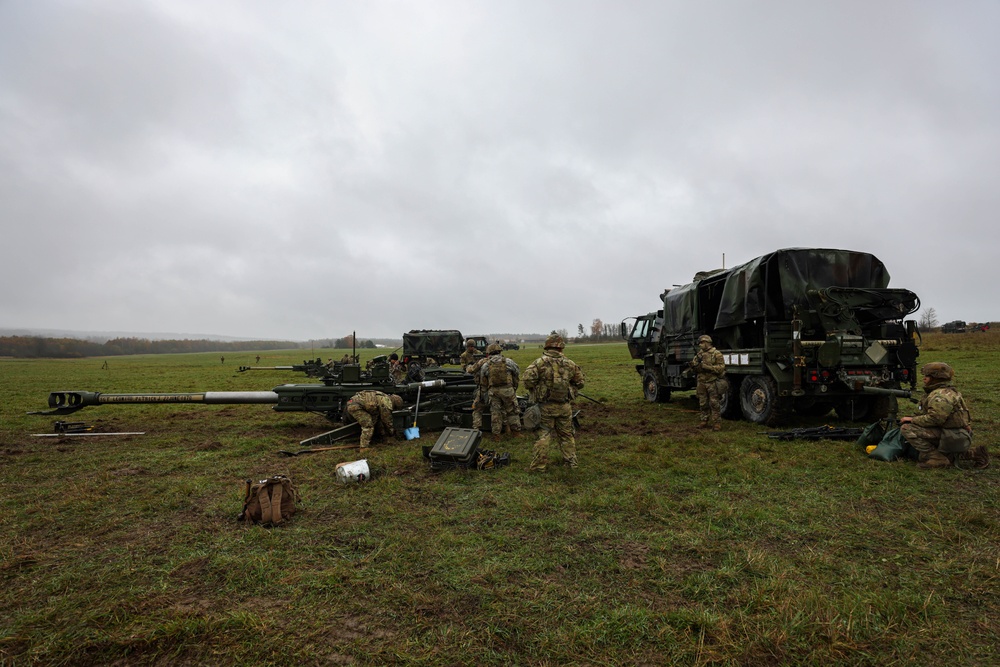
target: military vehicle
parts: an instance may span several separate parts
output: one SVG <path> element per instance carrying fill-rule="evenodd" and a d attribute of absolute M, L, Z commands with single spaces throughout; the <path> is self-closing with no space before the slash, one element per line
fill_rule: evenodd
<path fill-rule="evenodd" d="M 774 251 L 736 267 L 697 274 L 691 283 L 663 291 L 660 310 L 623 321 L 620 327 L 642 383 L 645 398 L 651 402 L 668 402 L 672 392 L 696 389 L 696 379 L 689 371 L 699 335 L 709 334 L 725 358 L 730 388 L 722 401 L 723 417 L 765 424 L 777 423 L 790 412 L 821 417 L 833 409 L 841 418 L 858 420 L 880 418 L 888 412 L 893 390 L 916 386 L 917 332 L 915 321 L 903 319 L 920 308 L 917 295 L 906 289 L 888 287 L 890 275 L 880 260 L 869 253 L 832 249 L 791 248 Z"/>
<path fill-rule="evenodd" d="M 965 321 L 960 320 L 956 320 L 947 323 L 942 326 L 942 332 L 951 334 L 960 333 L 967 333 L 967 325 Z"/>
<path fill-rule="evenodd" d="M 412 330 L 403 334 L 403 354 L 402 361 L 407 364 L 415 362 L 425 366 L 431 358 L 438 364 L 460 364 L 460 355 L 464 352 L 466 339 L 459 330 Z"/>
<path fill-rule="evenodd" d="M 484 336 L 469 336 L 467 340 L 472 339 L 475 343 L 476 350 L 475 354 L 479 356 L 486 356 L 486 349 L 489 344 L 488 339 Z"/>

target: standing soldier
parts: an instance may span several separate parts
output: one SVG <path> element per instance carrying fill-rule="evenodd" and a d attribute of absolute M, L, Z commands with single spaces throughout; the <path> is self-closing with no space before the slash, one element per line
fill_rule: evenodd
<path fill-rule="evenodd" d="M 563 462 L 574 468 L 578 465 L 572 421 L 572 407 L 571 402 L 584 386 L 585 377 L 578 365 L 564 356 L 562 352 L 565 346 L 563 338 L 557 334 L 552 334 L 545 340 L 543 356 L 531 363 L 524 373 L 524 384 L 540 405 L 540 425 L 541 435 L 534 445 L 533 459 L 528 469 L 545 472 L 548 462 L 548 446 L 553 433 L 560 450 Z"/>
<path fill-rule="evenodd" d="M 716 431 L 721 431 L 721 397 L 728 389 L 728 382 L 725 377 L 726 369 L 723 354 L 714 347 L 711 337 L 707 335 L 703 335 L 698 338 L 699 351 L 690 363 L 690 367 L 697 373 L 697 394 L 700 411 L 700 423 L 698 428 L 711 428 Z"/>
<path fill-rule="evenodd" d="M 988 452 L 983 444 L 972 449 L 972 434 L 970 413 L 964 399 L 953 383 L 954 371 L 948 364 L 939 362 L 925 364 L 921 370 L 925 395 L 919 403 L 919 416 L 901 418 L 901 433 L 908 444 L 919 452 L 919 469 L 950 467 L 955 457 L 972 459 L 977 467 L 986 468 L 989 464 Z"/>
<path fill-rule="evenodd" d="M 466 372 L 472 375 L 474 383 L 476 387 L 472 407 L 472 429 L 482 430 L 482 421 L 484 406 L 488 403 L 489 399 L 488 389 L 486 385 L 486 381 L 482 376 L 482 368 L 488 362 L 488 357 L 483 357 L 466 367 Z"/>
<path fill-rule="evenodd" d="M 400 362 L 398 354 L 394 352 L 389 356 L 390 370 L 390 374 L 396 384 L 403 382 L 406 376 L 406 369 Z"/>
<path fill-rule="evenodd" d="M 395 436 L 395 430 L 392 417 L 393 410 L 401 408 L 403 404 L 402 398 L 397 394 L 390 395 L 374 390 L 365 390 L 355 394 L 347 403 L 346 412 L 362 427 L 359 450 L 363 451 L 368 448 L 377 428 L 387 438 Z"/>
<path fill-rule="evenodd" d="M 488 389 L 492 432 L 498 439 L 502 433 L 505 423 L 511 433 L 520 433 L 521 423 L 516 398 L 516 389 L 519 383 L 520 369 L 512 359 L 504 357 L 499 344 L 493 343 L 487 349 L 487 360 L 480 370 L 481 378 L 480 388 L 484 386 Z"/>
<path fill-rule="evenodd" d="M 460 357 L 460 363 L 463 368 L 465 368 L 475 363 L 476 359 L 476 350 L 475 341 L 471 338 L 466 341 L 466 348 Z"/>

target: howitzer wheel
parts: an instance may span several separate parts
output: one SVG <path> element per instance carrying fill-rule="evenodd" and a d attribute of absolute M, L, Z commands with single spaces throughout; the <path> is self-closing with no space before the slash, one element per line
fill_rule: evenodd
<path fill-rule="evenodd" d="M 668 402 L 670 399 L 670 389 L 666 387 L 662 387 L 659 383 L 656 373 L 652 371 L 646 371 L 643 375 L 643 390 L 645 398 L 649 402 L 659 403 Z"/>

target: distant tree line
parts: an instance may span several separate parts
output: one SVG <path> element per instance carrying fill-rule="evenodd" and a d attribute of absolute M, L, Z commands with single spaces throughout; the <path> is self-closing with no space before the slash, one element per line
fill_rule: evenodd
<path fill-rule="evenodd" d="M 207 340 L 151 340 L 140 338 L 115 338 L 102 343 L 69 338 L 52 338 L 21 336 L 0 337 L 0 356 L 23 358 L 77 358 L 97 356 L 113 356 L 143 354 L 187 353 L 204 352 L 229 352 L 299 348 L 303 344 L 286 341 L 235 341 L 231 342 Z"/>
<path fill-rule="evenodd" d="M 577 341 L 598 342 L 607 342 L 620 340 L 618 325 L 605 323 L 599 318 L 595 318 L 590 325 L 589 334 L 582 323 L 578 324 L 577 337 Z"/>

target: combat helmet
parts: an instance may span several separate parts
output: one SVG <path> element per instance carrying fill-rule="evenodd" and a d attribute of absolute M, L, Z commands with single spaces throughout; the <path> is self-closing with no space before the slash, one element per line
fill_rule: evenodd
<path fill-rule="evenodd" d="M 391 394 L 391 401 L 395 409 L 401 408 L 404 402 L 401 396 L 397 394 Z"/>
<path fill-rule="evenodd" d="M 502 352 L 501 347 L 498 343 L 492 343 L 487 347 L 486 352 L 489 355 L 491 355 Z"/>
<path fill-rule="evenodd" d="M 475 341 L 470 338 L 466 340 L 466 347 L 469 348 L 474 348 L 476 345 Z"/>
<path fill-rule="evenodd" d="M 924 365 L 921 369 L 922 375 L 940 381 L 948 381 L 953 379 L 954 375 L 954 371 L 951 366 L 946 363 L 940 362 L 933 362 Z"/>
<path fill-rule="evenodd" d="M 565 345 L 564 339 L 558 334 L 553 333 L 548 336 L 544 344 L 544 349 L 564 349 Z"/>
<path fill-rule="evenodd" d="M 708 335 L 701 335 L 698 339 L 698 344 L 705 342 L 709 344 L 709 345 L 713 344 L 712 338 Z"/>

